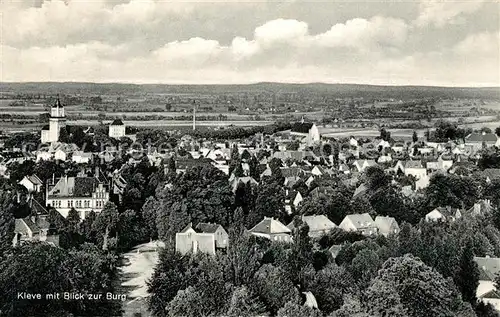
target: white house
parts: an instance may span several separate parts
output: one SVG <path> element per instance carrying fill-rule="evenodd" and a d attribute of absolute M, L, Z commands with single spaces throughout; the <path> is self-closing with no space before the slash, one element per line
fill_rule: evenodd
<path fill-rule="evenodd" d="M 40 192 L 42 188 L 43 183 L 37 176 L 33 174 L 34 175 L 25 176 L 20 182 L 19 180 L 19 184 L 23 186 L 30 192 Z"/>
<path fill-rule="evenodd" d="M 121 119 L 115 119 L 109 126 L 109 137 L 118 139 L 126 136 L 126 127 L 124 123 L 123 123 Z"/>
<path fill-rule="evenodd" d="M 290 191 L 286 188 L 285 197 L 285 210 L 288 214 L 292 214 L 293 210 L 297 210 L 297 209 L 303 200 L 303 198 L 300 192 L 298 191 Z"/>
<path fill-rule="evenodd" d="M 92 154 L 91 152 L 75 151 L 72 156 L 72 161 L 78 164 L 87 164 L 91 162 L 92 158 Z"/>
<path fill-rule="evenodd" d="M 46 206 L 53 206 L 62 216 L 67 217 L 71 208 L 75 208 L 80 214 L 81 220 L 85 219 L 86 214 L 92 210 L 97 213 L 101 211 L 109 199 L 109 192 L 106 185 L 96 177 L 90 177 L 82 176 L 72 177 L 64 176 L 56 182 L 53 180 L 49 181 L 46 190 Z"/>
<path fill-rule="evenodd" d="M 479 277 L 479 282 L 478 286 L 476 290 L 476 296 L 478 299 L 480 301 L 491 304 L 495 309 L 495 310 L 500 311 L 500 293 L 496 288 L 495 284 L 495 280 L 496 276 L 500 273 L 500 258 L 480 257 L 474 257 L 474 261 L 475 261 L 479 269 L 480 274 Z"/>
<path fill-rule="evenodd" d="M 323 235 L 327 234 L 338 226 L 330 220 L 324 215 L 311 215 L 309 216 L 301 216 L 301 220 L 308 225 L 309 229 L 309 236 L 313 238 L 321 237 Z M 294 221 L 292 221 L 287 227 L 291 230 L 295 229 Z"/>
<path fill-rule="evenodd" d="M 449 206 L 445 207 L 438 207 L 433 210 L 427 214 L 426 213 L 425 219 L 427 222 L 444 221 L 454 221 L 459 218 L 461 218 L 462 215 L 459 209 L 453 208 Z"/>
<path fill-rule="evenodd" d="M 377 163 L 373 160 L 357 160 L 354 162 L 354 166 L 358 172 L 364 172 L 368 167 L 377 166 Z"/>
<path fill-rule="evenodd" d="M 399 233 L 400 229 L 398 224 L 394 217 L 381 216 L 377 216 L 375 219 L 375 224 L 378 230 L 378 233 L 386 237 L 392 234 L 396 234 Z"/>
<path fill-rule="evenodd" d="M 340 228 L 346 231 L 354 231 L 360 233 L 364 235 L 369 236 L 377 234 L 378 230 L 376 225 L 372 218 L 367 212 L 363 214 L 355 214 L 347 215 L 339 225 L 339 229 Z"/>
<path fill-rule="evenodd" d="M 251 229 L 248 231 L 252 234 L 259 237 L 263 237 L 272 241 L 289 242 L 293 241 L 291 235 L 290 237 L 291 230 L 286 226 L 279 221 L 273 218 L 267 217 L 263 217 L 265 218 Z"/>

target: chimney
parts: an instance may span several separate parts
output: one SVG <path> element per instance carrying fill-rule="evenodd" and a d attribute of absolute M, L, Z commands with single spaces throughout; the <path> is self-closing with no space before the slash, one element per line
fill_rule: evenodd
<path fill-rule="evenodd" d="M 98 180 L 99 178 L 99 174 L 100 176 L 99 172 L 100 172 L 99 166 L 96 166 L 95 169 L 95 176 Z"/>

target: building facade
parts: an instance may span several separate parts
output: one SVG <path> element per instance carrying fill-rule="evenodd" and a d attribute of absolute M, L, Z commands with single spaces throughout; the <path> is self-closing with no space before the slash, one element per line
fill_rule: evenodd
<path fill-rule="evenodd" d="M 47 143 L 58 142 L 59 140 L 61 127 L 62 128 L 66 126 L 66 119 L 64 107 L 61 102 L 58 97 L 51 109 L 49 120 L 49 126 L 42 129 L 41 134 L 41 143 Z"/>

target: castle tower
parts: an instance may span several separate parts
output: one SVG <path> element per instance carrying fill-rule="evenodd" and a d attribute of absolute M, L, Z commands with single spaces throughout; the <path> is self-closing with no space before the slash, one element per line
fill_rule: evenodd
<path fill-rule="evenodd" d="M 48 139 L 47 141 L 51 143 L 59 141 L 60 131 L 61 128 L 65 127 L 66 123 L 66 119 L 64 107 L 60 101 L 59 96 L 56 101 L 52 107 L 51 106 L 51 111 L 49 121 L 49 128 Z"/>

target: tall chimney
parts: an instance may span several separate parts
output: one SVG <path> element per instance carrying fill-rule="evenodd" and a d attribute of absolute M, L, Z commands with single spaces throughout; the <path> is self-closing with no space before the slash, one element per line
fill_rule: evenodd
<path fill-rule="evenodd" d="M 193 102 L 193 131 L 195 131 L 196 127 L 196 105 L 194 101 Z"/>

